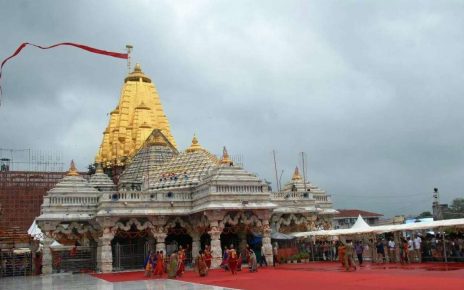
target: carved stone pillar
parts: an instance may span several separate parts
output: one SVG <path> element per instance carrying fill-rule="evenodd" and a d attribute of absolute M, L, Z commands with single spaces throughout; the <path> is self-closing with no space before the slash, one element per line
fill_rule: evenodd
<path fill-rule="evenodd" d="M 198 255 L 201 248 L 200 236 L 199 233 L 195 232 L 191 233 L 190 234 L 192 238 L 192 259 L 195 260 L 195 259 Z"/>
<path fill-rule="evenodd" d="M 167 255 L 166 248 L 165 240 L 167 236 L 167 232 L 162 228 L 159 228 L 158 231 L 152 231 L 153 235 L 156 240 L 156 251 L 161 251 L 165 254 L 163 255 Z"/>
<path fill-rule="evenodd" d="M 241 254 L 242 252 L 242 256 L 245 253 L 246 247 L 248 243 L 247 242 L 247 233 L 245 228 L 244 230 L 239 232 L 238 235 L 240 240 L 238 252 L 239 250 Z"/>
<path fill-rule="evenodd" d="M 263 232 L 262 244 L 263 244 L 265 258 L 268 265 L 272 265 L 273 263 L 273 257 L 271 239 L 271 229 L 269 225 L 269 221 L 267 220 L 262 220 Z"/>
<path fill-rule="evenodd" d="M 42 273 L 45 274 L 51 274 L 53 269 L 52 266 L 52 258 L 51 249 L 50 247 L 53 242 L 53 238 L 51 237 L 51 233 L 45 237 L 43 241 L 43 248 L 42 267 Z"/>
<path fill-rule="evenodd" d="M 211 268 L 219 268 L 220 265 L 222 261 L 222 251 L 220 237 L 222 231 L 219 227 L 217 219 L 216 221 L 212 221 L 210 224 L 210 231 L 208 232 L 211 238 L 211 247 L 212 257 Z"/>
<path fill-rule="evenodd" d="M 152 252 L 156 251 L 156 238 L 155 240 L 154 236 L 149 236 L 148 238 L 148 242 L 149 252 Z"/>
<path fill-rule="evenodd" d="M 104 227 L 102 236 L 98 240 L 98 246 L 100 250 L 96 252 L 100 254 L 97 257 L 97 266 L 102 273 L 112 272 L 113 268 L 113 262 L 111 242 L 114 237 L 114 231 L 109 227 Z"/>

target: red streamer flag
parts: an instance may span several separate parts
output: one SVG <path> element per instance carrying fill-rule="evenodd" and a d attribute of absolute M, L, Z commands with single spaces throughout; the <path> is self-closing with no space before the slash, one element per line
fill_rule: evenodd
<path fill-rule="evenodd" d="M 32 46 L 42 49 L 48 49 L 60 46 L 71 46 L 79 48 L 93 53 L 110 56 L 112 57 L 124 59 L 128 59 L 128 53 L 120 53 L 107 51 L 98 49 L 84 45 L 68 42 L 63 42 L 65 43 L 60 43 L 49 46 L 45 46 L 47 47 L 37 45 L 30 43 L 22 43 L 16 50 L 12 55 L 3 60 L 0 66 L 0 95 L 2 94 L 1 83 L 2 71 L 3 67 L 6 63 L 8 61 L 12 58 L 13 58 L 20 53 L 22 49 L 29 45 Z"/>

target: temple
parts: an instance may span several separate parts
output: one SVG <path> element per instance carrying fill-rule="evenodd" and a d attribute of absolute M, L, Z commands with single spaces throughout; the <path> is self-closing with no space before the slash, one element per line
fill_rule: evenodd
<path fill-rule="evenodd" d="M 139 64 L 137 64 L 132 72 L 125 78 L 119 102 L 115 109 L 110 114 L 109 124 L 103 134 L 103 139 L 96 157 L 96 162 L 101 163 L 104 167 L 119 166 L 123 166 L 137 151 L 154 129 L 159 129 L 174 147 L 176 147 L 175 141 L 170 131 L 170 126 L 167 118 L 164 113 L 160 98 L 155 87 L 150 78 L 143 73 Z"/>
<path fill-rule="evenodd" d="M 158 95 L 151 81 L 137 65 L 125 80 L 119 104 L 111 114 L 108 127 L 105 131 L 102 144 L 96 159 L 98 163 L 96 173 L 87 180 L 78 174 L 72 161 L 68 174 L 52 189 L 44 197 L 41 214 L 36 220 L 44 235 L 43 273 L 52 273 L 56 266 L 55 256 L 50 246 L 55 241 L 65 245 L 79 245 L 79 249 L 96 271 L 107 272 L 118 270 L 140 268 L 148 251 L 160 250 L 168 254 L 182 245 L 187 251 L 187 256 L 192 260 L 205 245 L 211 245 L 213 258 L 212 267 L 219 267 L 224 247 L 232 245 L 241 250 L 258 238 L 264 249 L 263 254 L 269 263 L 273 262 L 271 241 L 273 233 L 290 233 L 331 227 L 331 219 L 336 212 L 332 207 L 331 199 L 325 192 L 302 177 L 297 167 L 292 178 L 281 191 L 273 192 L 268 184 L 257 176 L 234 163 L 224 146 L 222 156 L 216 156 L 203 147 L 195 135 L 186 150 L 178 150 L 172 135 Z M 123 169 L 116 184 L 103 171 L 103 167 L 119 166 Z"/>

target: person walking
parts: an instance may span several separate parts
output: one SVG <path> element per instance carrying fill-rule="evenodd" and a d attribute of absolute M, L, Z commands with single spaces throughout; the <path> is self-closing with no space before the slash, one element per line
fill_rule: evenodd
<path fill-rule="evenodd" d="M 422 241 L 421 237 L 417 235 L 414 239 L 414 250 L 416 259 L 418 263 L 421 263 L 422 259 L 422 252 L 421 245 Z"/>
<path fill-rule="evenodd" d="M 257 264 L 257 260 L 255 252 L 253 250 L 249 249 L 250 262 L 249 263 L 249 271 L 252 272 L 256 272 L 258 271 Z"/>
<path fill-rule="evenodd" d="M 167 270 L 168 274 L 168 278 L 174 279 L 175 277 L 176 279 L 178 268 L 178 258 L 177 251 L 174 251 L 171 255 L 169 261 L 168 269 Z"/>
<path fill-rule="evenodd" d="M 354 260 L 353 261 L 354 251 L 354 247 L 351 240 L 347 240 L 347 242 L 345 246 L 345 251 L 344 262 L 346 271 L 350 271 L 353 267 L 355 271 L 356 270 L 356 266 Z"/>
<path fill-rule="evenodd" d="M 259 265 L 260 263 L 260 267 L 263 267 L 263 263 L 266 267 L 268 266 L 267 263 L 265 256 L 265 248 L 263 244 L 261 247 L 261 252 L 260 261 Z"/>
<path fill-rule="evenodd" d="M 389 261 L 390 263 L 394 263 L 396 260 L 395 255 L 396 257 L 396 244 L 393 239 L 393 237 L 392 236 L 388 242 L 388 247 Z"/>
<path fill-rule="evenodd" d="M 384 241 L 379 239 L 376 245 L 377 258 L 378 258 L 377 262 L 381 262 L 385 263 L 386 262 L 386 258 L 384 245 Z"/>
<path fill-rule="evenodd" d="M 154 275 L 157 276 L 162 277 L 165 268 L 164 257 L 163 251 L 162 250 L 157 252 L 157 262 L 154 271 Z"/>
<path fill-rule="evenodd" d="M 275 243 L 273 249 L 272 248 L 273 252 L 273 267 L 275 267 L 278 262 L 279 264 L 278 257 L 278 252 L 277 243 Z"/>
<path fill-rule="evenodd" d="M 357 256 L 359 264 L 359 266 L 361 266 L 363 262 L 363 252 L 364 248 L 361 242 L 359 241 L 357 241 L 355 245 L 355 252 Z"/>
<path fill-rule="evenodd" d="M 195 268 L 200 277 L 203 277 L 207 275 L 208 269 L 207 265 L 206 265 L 204 253 L 202 250 L 200 250 L 198 256 L 196 257 L 195 264 Z"/>
<path fill-rule="evenodd" d="M 230 247 L 228 255 L 228 262 L 229 268 L 233 275 L 237 274 L 236 273 L 237 261 L 237 253 L 234 248 L 233 243 Z"/>
<path fill-rule="evenodd" d="M 145 260 L 144 265 L 145 273 L 145 277 L 152 277 L 153 271 L 153 270 L 155 267 L 156 260 L 155 255 L 153 252 L 150 252 L 148 256 Z"/>

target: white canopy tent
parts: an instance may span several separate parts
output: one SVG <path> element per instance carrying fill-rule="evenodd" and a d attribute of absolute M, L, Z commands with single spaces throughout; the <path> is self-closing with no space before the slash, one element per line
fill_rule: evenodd
<path fill-rule="evenodd" d="M 27 232 L 33 239 L 41 241 L 43 240 L 43 234 L 39 227 L 38 226 L 35 219 L 34 219 L 33 223 L 32 223 Z"/>
<path fill-rule="evenodd" d="M 363 220 L 361 216 L 358 216 L 356 223 L 349 229 L 328 230 L 316 231 L 303 232 L 291 234 L 296 237 L 326 236 L 340 236 L 360 234 L 380 234 L 389 232 L 406 231 L 426 230 L 431 229 L 437 228 L 460 227 L 464 227 L 464 218 L 458 219 L 453 219 L 436 221 L 415 223 L 409 224 L 390 225 L 378 226 L 370 226 Z"/>

